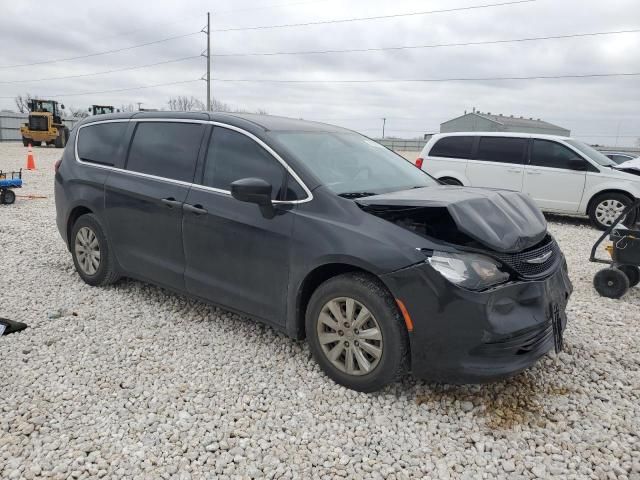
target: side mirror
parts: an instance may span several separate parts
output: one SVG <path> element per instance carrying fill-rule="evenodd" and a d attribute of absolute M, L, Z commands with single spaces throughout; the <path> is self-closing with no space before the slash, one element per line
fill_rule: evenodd
<path fill-rule="evenodd" d="M 569 160 L 568 165 L 570 170 L 579 171 L 587 171 L 588 168 L 585 159 L 576 158 L 574 159 Z"/>
<path fill-rule="evenodd" d="M 63 111 L 65 109 L 65 105 L 64 104 L 60 104 L 62 105 L 60 106 Z"/>
<path fill-rule="evenodd" d="M 272 204 L 271 198 L 272 190 L 272 185 L 260 178 L 244 178 L 231 183 L 231 193 L 232 197 L 239 201 L 257 204 L 260 206 L 271 206 Z"/>

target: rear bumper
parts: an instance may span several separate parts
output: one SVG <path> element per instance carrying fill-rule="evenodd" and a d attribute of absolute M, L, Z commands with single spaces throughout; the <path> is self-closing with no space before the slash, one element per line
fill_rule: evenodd
<path fill-rule="evenodd" d="M 552 275 L 541 281 L 515 282 L 483 292 L 473 292 L 455 287 L 424 263 L 383 276 L 383 279 L 395 296 L 405 304 L 414 324 L 413 330 L 410 334 L 412 370 L 416 377 L 450 383 L 481 383 L 512 375 L 529 367 L 554 347 L 554 333 L 550 314 L 555 304 L 560 312 L 562 331 L 566 325 L 565 307 L 573 289 L 563 260 Z"/>

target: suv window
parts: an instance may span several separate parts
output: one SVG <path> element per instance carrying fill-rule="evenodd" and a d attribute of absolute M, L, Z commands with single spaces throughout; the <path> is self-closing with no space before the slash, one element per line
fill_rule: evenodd
<path fill-rule="evenodd" d="M 80 159 L 84 161 L 113 166 L 117 163 L 116 155 L 121 145 L 121 141 L 128 126 L 128 122 L 112 122 L 110 123 L 103 123 L 84 127 L 79 130 L 78 145 L 78 155 Z"/>
<path fill-rule="evenodd" d="M 171 122 L 140 122 L 136 128 L 129 152 L 126 168 L 132 171 L 185 182 L 192 182 L 197 158 L 204 129 L 204 125 L 200 124 Z"/>
<path fill-rule="evenodd" d="M 232 182 L 245 178 L 260 178 L 272 184 L 272 199 L 280 199 L 280 195 L 285 179 L 285 169 L 275 158 L 255 141 L 249 137 L 233 130 L 221 127 L 214 127 L 209 145 L 203 177 L 203 185 L 223 190 L 230 191 Z M 296 182 L 291 177 L 290 182 Z"/>
<path fill-rule="evenodd" d="M 450 137 L 444 137 L 437 141 L 430 151 L 429 156 L 433 156 L 451 158 L 456 158 L 467 159 L 471 157 L 473 147 L 474 137 L 470 136 L 452 136 Z"/>
<path fill-rule="evenodd" d="M 579 155 L 570 149 L 556 142 L 547 140 L 534 140 L 531 155 L 530 165 L 564 169 L 570 169 L 569 165 L 569 161 L 573 159 L 580 159 Z"/>
<path fill-rule="evenodd" d="M 480 140 L 478 150 L 476 157 L 478 160 L 516 164 L 524 164 L 524 156 L 528 140 L 523 138 L 497 137 L 482 137 Z"/>

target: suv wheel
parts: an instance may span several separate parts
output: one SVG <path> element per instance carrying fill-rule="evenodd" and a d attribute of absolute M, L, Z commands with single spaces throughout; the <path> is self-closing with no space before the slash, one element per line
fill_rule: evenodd
<path fill-rule="evenodd" d="M 110 251 L 108 243 L 102 227 L 95 216 L 91 214 L 87 214 L 78 218 L 72 229 L 70 238 L 71 250 L 75 268 L 84 282 L 93 286 L 101 286 L 113 283 L 119 278 L 113 257 Z"/>
<path fill-rule="evenodd" d="M 613 224 L 617 218 L 633 201 L 626 195 L 617 193 L 605 193 L 595 198 L 591 203 L 590 209 L 588 213 L 592 224 L 599 229 L 604 230 Z M 627 225 L 634 224 L 637 212 L 632 210 L 623 221 Z"/>
<path fill-rule="evenodd" d="M 325 282 L 312 295 L 306 313 L 306 332 L 312 354 L 324 372 L 337 383 L 357 391 L 368 392 L 376 391 L 399 378 L 407 369 L 409 354 L 408 336 L 404 323 L 393 298 L 384 286 L 375 278 L 360 273 L 340 275 Z"/>

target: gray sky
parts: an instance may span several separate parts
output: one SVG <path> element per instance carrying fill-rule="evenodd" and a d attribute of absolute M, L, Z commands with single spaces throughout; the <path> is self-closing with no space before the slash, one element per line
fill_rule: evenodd
<path fill-rule="evenodd" d="M 475 107 L 483 111 L 538 118 L 566 127 L 583 140 L 605 144 L 632 145 L 640 135 L 640 77 L 581 79 L 420 83 L 277 83 L 213 82 L 213 96 L 236 107 L 335 123 L 376 137 L 381 134 L 382 117 L 387 117 L 387 135 L 410 138 L 438 130 L 439 124 Z M 0 67 L 77 56 L 115 49 L 197 31 L 205 25 L 207 9 L 212 12 L 212 30 L 321 21 L 446 9 L 504 2 L 509 0 L 398 0 L 390 3 L 377 0 L 231 0 L 178 2 L 165 0 L 92 2 L 69 0 L 48 5 L 35 0 L 4 1 L 0 18 Z M 640 73 L 640 32 L 604 36 L 515 43 L 370 52 L 268 56 L 230 56 L 213 58 L 214 78 L 262 80 L 417 79 L 616 73 Z M 350 49 L 470 42 L 636 29 L 640 29 L 640 2 L 636 0 L 541 0 L 515 5 L 367 21 L 286 28 L 216 32 L 212 33 L 213 54 Z M 61 62 L 0 69 L 0 97 L 29 92 L 43 97 L 59 94 L 64 105 L 85 108 L 94 103 L 119 105 L 140 102 L 147 108 L 166 108 L 169 96 L 193 95 L 205 100 L 205 82 L 195 82 L 137 90 L 76 96 L 70 94 L 194 80 L 205 74 L 205 60 L 199 58 L 123 72 L 68 79 L 16 84 L 2 82 L 93 73 L 196 56 L 205 48 L 205 35 L 197 34 L 174 40 L 111 54 Z M 15 108 L 10 98 L 0 99 L 0 108 Z"/>

